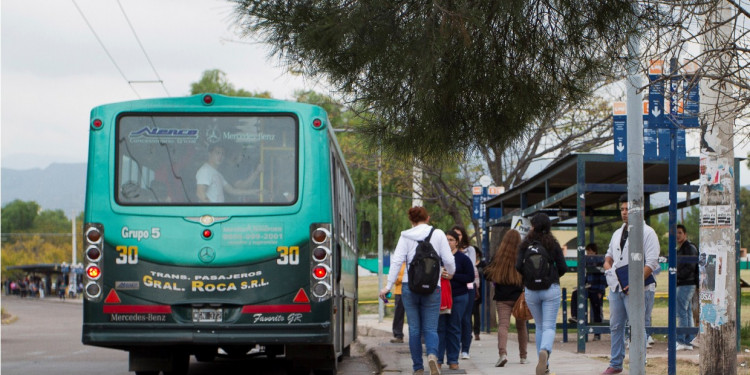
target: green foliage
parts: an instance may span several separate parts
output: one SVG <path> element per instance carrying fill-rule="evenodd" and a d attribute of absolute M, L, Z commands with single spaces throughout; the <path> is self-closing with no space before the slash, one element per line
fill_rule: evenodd
<path fill-rule="evenodd" d="M 231 96 L 246 97 L 255 97 L 272 98 L 268 91 L 257 93 L 250 92 L 243 89 L 235 89 L 233 84 L 230 83 L 226 77 L 226 75 L 223 71 L 216 69 L 204 71 L 200 81 L 191 84 L 191 95 L 194 95 L 204 93 L 213 93 Z"/>
<path fill-rule="evenodd" d="M 273 50 L 291 69 L 313 76 L 322 76 L 361 107 L 367 109 L 368 118 L 362 129 L 368 143 L 381 145 L 386 152 L 414 156 L 422 160 L 445 158 L 475 147 L 478 142 L 501 147 L 516 138 L 540 116 L 555 111 L 563 100 L 575 104 L 590 94 L 592 82 L 611 73 L 614 60 L 620 57 L 624 42 L 631 32 L 633 9 L 630 2 L 613 0 L 493 1 L 423 1 L 397 2 L 386 0 L 360 2 L 315 0 L 303 2 L 247 0 L 234 0 L 238 19 L 247 33 L 270 45 Z"/>
<path fill-rule="evenodd" d="M 8 266 L 31 264 L 71 262 L 71 222 L 64 214 L 62 210 L 45 210 L 39 211 L 39 206 L 35 201 L 28 202 L 16 200 L 2 208 L 2 228 L 3 234 L 1 263 L 3 278 L 24 276 L 19 271 L 13 272 L 6 271 Z M 77 241 L 77 260 L 81 261 L 83 257 L 83 246 L 82 241 Z M 76 228 L 82 228 L 83 213 L 79 213 L 76 223 Z"/>
<path fill-rule="evenodd" d="M 2 224 L 3 241 L 13 240 L 5 237 L 7 234 L 17 232 L 28 232 L 32 227 L 37 216 L 37 213 L 40 208 L 38 204 L 32 201 L 27 202 L 19 200 L 15 200 L 3 206 L 1 213 L 2 218 L 1 220 Z"/>

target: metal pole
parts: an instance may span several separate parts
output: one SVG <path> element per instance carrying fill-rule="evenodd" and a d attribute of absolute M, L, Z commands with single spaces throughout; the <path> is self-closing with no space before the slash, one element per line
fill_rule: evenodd
<path fill-rule="evenodd" d="M 627 172 L 629 244 L 628 249 L 629 278 L 628 317 L 631 327 L 631 343 L 629 347 L 630 369 L 630 375 L 645 375 L 645 311 L 644 282 L 637 282 L 644 279 L 643 273 L 644 261 L 643 236 L 644 220 L 643 179 L 643 136 L 642 101 L 637 91 L 641 84 L 638 59 L 639 53 L 639 39 L 638 35 L 632 35 L 628 43 L 628 58 L 627 65 L 628 77 L 626 81 L 627 103 Z"/>
<path fill-rule="evenodd" d="M 676 268 L 677 262 L 676 245 L 676 220 L 677 198 L 677 125 L 672 121 L 667 121 L 670 128 L 669 182 L 669 225 L 668 258 L 669 269 L 668 280 L 668 375 L 676 375 L 676 321 L 675 317 L 676 313 Z M 677 58 L 671 58 L 670 61 L 670 112 L 675 119 L 677 112 L 677 85 L 680 80 L 677 70 Z"/>
<path fill-rule="evenodd" d="M 69 279 L 70 279 L 69 286 L 69 291 L 71 290 L 77 292 L 77 276 L 75 272 L 76 268 L 77 260 L 77 243 L 76 236 L 76 219 L 75 210 L 72 213 L 72 260 L 70 268 Z"/>
<path fill-rule="evenodd" d="M 382 290 L 383 286 L 383 235 L 382 212 L 382 149 L 379 149 L 378 156 L 378 230 L 378 290 Z M 378 310 L 379 322 L 383 322 L 384 312 L 384 301 L 378 297 L 379 305 Z"/>

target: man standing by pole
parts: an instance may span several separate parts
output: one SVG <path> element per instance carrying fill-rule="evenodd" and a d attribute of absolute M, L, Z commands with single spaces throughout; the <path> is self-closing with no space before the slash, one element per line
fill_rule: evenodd
<path fill-rule="evenodd" d="M 636 253 L 635 248 L 641 247 L 644 258 L 643 277 L 647 285 L 655 282 L 652 273 L 658 268 L 659 246 L 658 237 L 651 227 L 643 223 L 642 236 L 642 242 L 631 241 L 628 234 L 631 227 L 629 223 L 629 204 L 627 194 L 620 196 L 620 211 L 623 224 L 613 235 L 606 254 L 604 264 L 605 274 L 610 291 L 609 299 L 610 311 L 611 351 L 610 365 L 601 375 L 618 374 L 622 372 L 625 354 L 625 325 L 628 320 L 630 310 L 628 293 L 631 287 L 636 285 L 637 281 L 627 282 L 631 255 L 630 248 Z M 641 325 L 640 340 L 635 339 L 631 348 L 639 342 L 643 344 L 641 350 L 645 351 L 645 321 Z M 637 318 L 632 316 L 631 323 L 635 327 L 639 326 L 632 320 Z M 638 336 L 636 332 L 630 332 L 633 337 Z M 631 367 L 635 360 L 631 355 Z M 641 302 L 643 302 L 643 294 L 641 294 Z"/>

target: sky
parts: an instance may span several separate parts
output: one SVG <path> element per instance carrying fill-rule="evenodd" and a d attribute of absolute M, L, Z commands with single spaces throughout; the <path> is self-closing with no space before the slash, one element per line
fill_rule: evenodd
<path fill-rule="evenodd" d="M 326 85 L 285 72 L 277 58 L 270 57 L 268 47 L 238 33 L 230 2 L 222 0 L 120 0 L 125 16 L 116 0 L 3 0 L 0 4 L 0 132 L 1 142 L 0 163 L 4 168 L 21 169 L 44 168 L 52 162 L 86 162 L 90 109 L 101 104 L 147 98 L 189 95 L 191 83 L 198 81 L 205 70 L 220 68 L 235 87 L 255 92 L 270 91 L 275 98 L 292 100 L 295 90 L 314 90 L 329 95 Z M 87 20 L 108 51 L 110 58 L 87 25 Z M 127 81 L 156 81 L 158 76 L 164 83 L 140 83 L 129 85 Z M 138 39 L 147 53 L 148 59 L 139 46 Z M 138 38 L 134 37 L 128 19 Z"/>
<path fill-rule="evenodd" d="M 325 84 L 287 72 L 266 46 L 249 37 L 240 35 L 233 14 L 232 4 L 225 0 L 64 0 L 3 0 L 0 4 L 0 161 L 3 168 L 21 169 L 44 168 L 53 162 L 84 163 L 87 157 L 89 112 L 93 107 L 103 104 L 145 98 L 188 95 L 191 83 L 198 81 L 205 70 L 220 68 L 235 87 L 255 92 L 270 91 L 275 98 L 292 100 L 295 90 L 312 90 L 331 95 Z M 750 172 L 742 162 L 741 185 L 750 185 Z M 749 148 L 745 145 L 736 150 L 736 156 L 745 157 Z M 160 78 L 164 83 L 131 83 L 127 81 L 154 81 Z M 697 147 L 688 145 L 689 155 L 697 155 Z M 128 20 L 139 38 L 133 36 Z M 611 147 L 598 152 L 613 152 Z M 140 49 L 139 40 L 148 57 Z"/>

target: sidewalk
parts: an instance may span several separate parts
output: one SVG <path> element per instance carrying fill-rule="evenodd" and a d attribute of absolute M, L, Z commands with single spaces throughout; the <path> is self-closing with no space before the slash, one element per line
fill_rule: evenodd
<path fill-rule="evenodd" d="M 529 363 L 523 365 L 519 363 L 518 343 L 511 334 L 508 340 L 508 363 L 502 368 L 493 367 L 498 358 L 496 334 L 480 333 L 481 341 L 473 341 L 470 348 L 471 359 L 465 360 L 459 360 L 459 370 L 455 371 L 448 370 L 446 364 L 440 373 L 449 375 L 454 374 L 466 374 L 475 375 L 509 373 L 516 375 L 533 374 L 538 360 L 532 334 L 527 348 Z M 397 374 L 412 375 L 412 363 L 407 342 L 400 344 L 390 344 L 392 336 L 391 329 L 392 320 L 388 318 L 379 323 L 377 314 L 367 314 L 358 316 L 358 338 L 361 343 L 366 346 L 366 350 L 372 350 L 379 361 L 383 374 Z M 558 337 L 549 360 L 551 373 L 561 375 L 569 374 L 582 375 L 597 375 L 607 368 L 608 354 L 578 354 L 558 349 L 562 339 Z M 405 324 L 404 331 L 408 340 L 408 326 Z M 430 373 L 427 369 L 426 375 Z"/>

